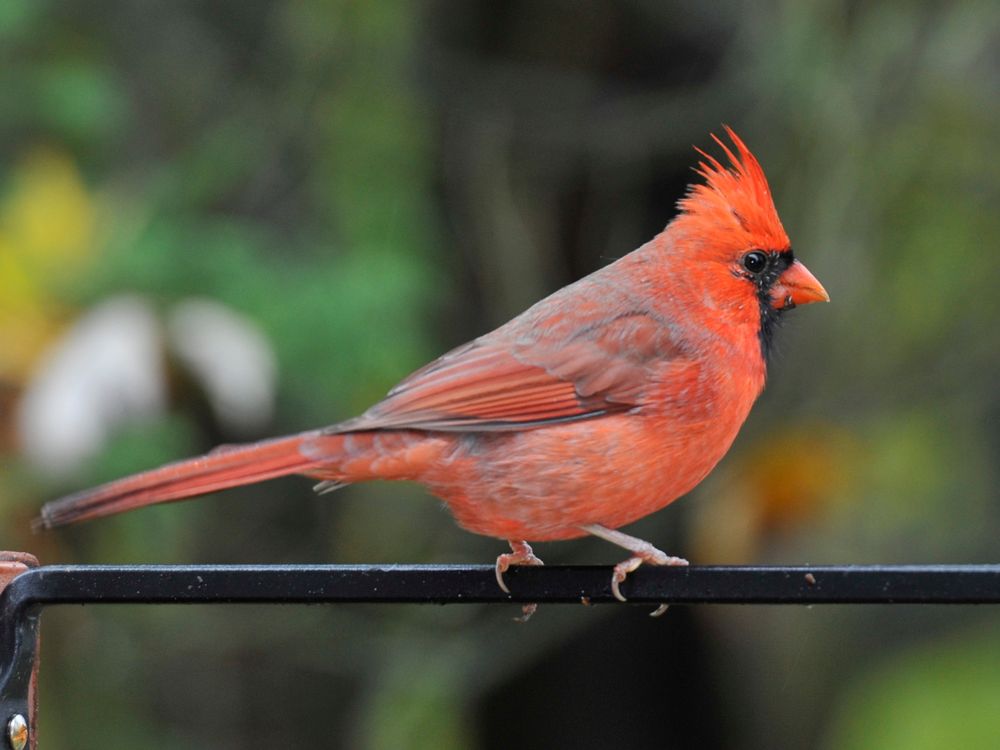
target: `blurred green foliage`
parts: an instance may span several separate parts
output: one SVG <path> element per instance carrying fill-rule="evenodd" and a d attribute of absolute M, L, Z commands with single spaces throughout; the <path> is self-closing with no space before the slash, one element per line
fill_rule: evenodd
<path fill-rule="evenodd" d="M 730 122 L 763 162 L 794 247 L 831 293 L 832 305 L 795 312 L 782 334 L 766 393 L 727 460 L 692 499 L 635 525 L 635 533 L 699 562 L 970 562 L 995 560 L 1000 529 L 999 255 L 992 238 L 1000 236 L 1000 9 L 992 2 L 952 4 L 820 2 L 751 4 L 548 2 L 76 2 L 6 0 L 0 9 L 0 489 L 4 547 L 34 551 L 46 562 L 487 562 L 502 545 L 460 532 L 419 489 L 366 485 L 317 499 L 303 481 L 284 481 L 41 536 L 27 532 L 30 515 L 53 495 L 236 439 L 206 413 L 203 395 L 182 379 L 172 379 L 169 413 L 120 431 L 77 476 L 57 480 L 23 465 L 13 415 L 20 396 L 51 344 L 88 308 L 116 293 L 140 293 L 161 309 L 190 296 L 210 296 L 245 314 L 265 332 L 281 364 L 277 414 L 268 434 L 318 426 L 357 414 L 417 365 L 507 319 L 537 298 L 643 243 L 670 219 L 709 133 Z M 996 747 L 1000 683 L 996 612 L 960 608 L 703 609 L 674 613 L 655 625 L 625 608 L 544 608 L 527 627 L 515 627 L 498 608 L 253 608 L 79 608 L 46 612 L 41 690 L 43 747 L 81 748 L 266 747 L 816 747 L 835 748 Z M 615 551 L 588 540 L 540 550 L 548 562 L 613 562 Z"/>
<path fill-rule="evenodd" d="M 901 653 L 849 689 L 841 708 L 837 731 L 829 741 L 829 747 L 856 750 L 868 748 L 907 748 L 911 750 L 927 750 L 944 747 L 988 748 L 994 746 L 1000 734 L 1000 714 L 997 710 L 997 675 L 1000 670 L 1000 631 L 993 627 L 961 632 Z"/>

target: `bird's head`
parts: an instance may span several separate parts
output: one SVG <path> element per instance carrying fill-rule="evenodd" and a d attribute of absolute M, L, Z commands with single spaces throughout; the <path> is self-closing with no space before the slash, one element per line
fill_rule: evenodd
<path fill-rule="evenodd" d="M 729 167 L 697 148 L 703 159 L 696 171 L 705 179 L 705 183 L 693 185 L 679 203 L 681 213 L 673 223 L 673 228 L 701 271 L 700 275 L 711 284 L 715 306 L 745 309 L 747 300 L 755 298 L 760 316 L 760 337 L 766 355 L 774 326 L 781 313 L 798 305 L 830 300 L 827 292 L 811 272 L 794 257 L 790 242 L 777 214 L 766 178 L 758 161 L 732 129 L 727 126 L 725 130 L 735 147 L 735 152 L 717 137 L 712 137 L 723 150 L 729 162 Z"/>

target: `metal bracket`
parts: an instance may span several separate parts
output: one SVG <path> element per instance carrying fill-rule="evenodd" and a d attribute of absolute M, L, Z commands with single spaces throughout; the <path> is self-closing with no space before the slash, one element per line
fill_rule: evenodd
<path fill-rule="evenodd" d="M 0 680 L 0 719 L 3 723 L 4 744 L 12 750 L 34 749 L 36 745 L 35 727 L 36 723 L 38 658 L 38 626 L 40 607 L 30 608 L 13 602 L 13 597 L 3 596 L 0 600 L 0 653 L 2 668 Z M 1 551 L 0 556 L 0 589 L 4 594 L 18 577 L 30 570 L 38 567 L 38 559 L 27 553 Z M 12 611 L 7 608 L 12 604 L 17 608 Z"/>

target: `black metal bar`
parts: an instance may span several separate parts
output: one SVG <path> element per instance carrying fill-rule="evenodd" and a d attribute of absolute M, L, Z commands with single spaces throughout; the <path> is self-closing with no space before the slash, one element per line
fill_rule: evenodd
<path fill-rule="evenodd" d="M 144 566 L 47 566 L 31 569 L 13 579 L 0 597 L 0 717 L 27 713 L 28 690 L 41 608 L 54 604 L 365 603 L 431 603 L 498 602 L 596 603 L 613 602 L 609 566 L 512 567 L 504 576 L 512 592 L 509 596 L 498 587 L 492 565 L 232 565 Z M 631 604 L 656 605 L 663 603 L 814 604 L 996 604 L 1000 603 L 1000 565 L 902 566 L 753 566 L 643 567 L 631 574 L 621 588 Z"/>
<path fill-rule="evenodd" d="M 242 565 L 42 566 L 16 577 L 0 599 L 0 618 L 31 605 L 125 603 L 398 603 L 533 602 L 578 603 L 582 597 L 593 603 L 613 602 L 609 566 L 512 567 L 504 576 L 513 593 L 508 595 L 498 588 L 492 565 L 385 565 Z M 949 604 L 1000 603 L 1000 565 L 896 566 L 742 566 L 640 567 L 621 587 L 632 604 L 687 603 L 794 604 L 865 603 L 894 603 Z"/>

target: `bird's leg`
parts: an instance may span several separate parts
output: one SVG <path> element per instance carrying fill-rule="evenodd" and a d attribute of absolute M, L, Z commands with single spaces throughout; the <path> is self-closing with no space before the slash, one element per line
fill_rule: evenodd
<path fill-rule="evenodd" d="M 690 563 L 685 559 L 668 555 L 647 542 L 619 531 L 596 524 L 589 524 L 579 527 L 584 531 L 632 552 L 633 556 L 614 566 L 611 586 L 613 595 L 620 601 L 625 602 L 626 598 L 620 593 L 620 585 L 628 575 L 644 563 L 655 565 L 678 566 L 686 566 Z M 651 616 L 658 616 L 667 610 L 667 605 L 661 605 Z"/>
<path fill-rule="evenodd" d="M 501 589 L 507 594 L 511 593 L 503 578 L 503 573 L 513 565 L 544 565 L 543 561 L 534 554 L 532 549 L 528 543 L 522 540 L 508 540 L 512 552 L 502 554 L 497 557 L 495 567 L 496 579 Z M 517 619 L 522 622 L 527 621 L 536 610 L 538 605 L 534 603 L 529 603 L 522 606 L 523 617 Z"/>

